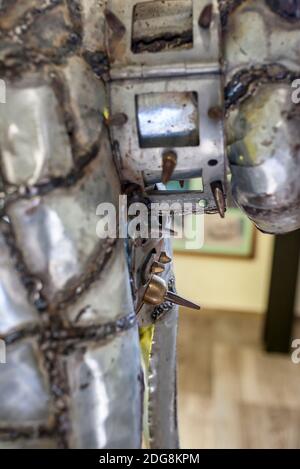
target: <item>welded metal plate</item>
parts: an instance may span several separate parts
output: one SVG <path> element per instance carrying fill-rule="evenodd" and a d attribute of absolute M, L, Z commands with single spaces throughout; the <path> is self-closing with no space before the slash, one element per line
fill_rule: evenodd
<path fill-rule="evenodd" d="M 152 148 L 141 148 L 138 121 L 144 119 L 145 106 L 141 109 L 142 113 L 137 117 L 136 101 L 140 95 L 144 96 L 153 93 L 193 93 L 197 95 L 197 105 L 198 117 L 193 121 L 192 126 L 198 125 L 199 144 L 195 146 L 176 146 L 177 160 L 177 165 L 171 180 L 177 180 L 203 176 L 203 196 L 212 211 L 215 207 L 210 187 L 210 184 L 215 181 L 223 182 L 225 188 L 225 170 L 223 121 L 222 117 L 210 115 L 210 109 L 223 109 L 223 100 L 220 76 L 216 74 L 187 77 L 183 80 L 174 78 L 138 81 L 140 80 L 116 81 L 111 82 L 110 102 L 112 114 L 125 113 L 129 118 L 123 126 L 117 126 L 110 128 L 115 147 L 118 151 L 121 177 L 125 181 L 133 182 L 143 186 L 152 184 L 161 181 L 162 165 L 162 155 L 166 148 L 162 147 Z M 149 99 L 149 107 L 153 115 L 153 119 L 157 120 L 159 115 L 163 116 L 166 108 L 162 102 L 161 107 L 157 102 L 157 109 L 152 108 L 150 96 Z M 182 106 L 182 115 L 178 114 L 176 119 L 181 126 L 186 117 L 186 108 Z M 160 118 L 162 134 L 165 132 L 164 125 L 168 125 L 166 119 Z"/>
<path fill-rule="evenodd" d="M 73 425 L 70 443 L 72 447 L 80 449 L 106 448 L 113 449 L 135 449 L 140 447 L 141 431 L 141 419 L 140 412 L 142 404 L 142 397 L 140 383 L 141 377 L 139 340 L 137 326 L 102 346 L 89 347 L 85 350 L 78 351 L 67 359 L 67 367 L 70 385 L 71 414 Z"/>
<path fill-rule="evenodd" d="M 45 377 L 45 373 L 38 350 L 37 344 L 35 340 L 29 341 L 29 340 L 17 344 L 7 348 L 6 365 L 1 365 L 0 382 L 0 427 L 10 427 L 14 424 L 20 425 L 27 424 L 37 425 L 42 424 L 46 425 L 50 415 L 50 400 L 49 385 Z"/>
<path fill-rule="evenodd" d="M 106 34 L 107 48 L 110 60 L 110 74 L 113 79 L 145 76 L 165 76 L 204 72 L 213 72 L 219 70 L 220 45 L 219 36 L 220 30 L 218 8 L 217 1 L 199 0 L 171 0 L 151 2 L 147 0 L 128 0 L 121 2 L 117 0 L 108 0 L 108 8 L 125 27 L 121 32 L 117 27 L 115 31 L 108 25 Z M 192 43 L 187 47 L 166 49 L 162 51 L 146 51 L 136 54 L 132 49 L 133 34 L 137 39 L 137 28 L 141 38 L 148 36 L 148 42 L 151 38 L 151 34 L 155 38 L 158 30 L 161 33 L 167 30 L 169 35 L 178 33 L 178 26 L 183 25 L 182 34 L 185 34 L 185 25 L 189 20 L 187 12 L 191 2 L 192 26 Z M 208 4 L 213 4 L 214 12 L 210 28 L 201 28 L 198 21 L 202 11 Z M 148 6 L 148 12 L 153 11 L 152 17 L 150 16 L 147 21 L 142 19 L 134 23 L 136 13 L 135 6 L 144 4 Z"/>
<path fill-rule="evenodd" d="M 4 230 L 5 225 L 0 224 L 0 250 L 1 254 L 0 259 L 0 335 L 7 334 L 18 328 L 23 327 L 38 320 L 38 316 L 36 310 L 29 302 L 27 296 L 27 292 L 21 282 L 10 254 L 11 254 L 2 233 Z"/>

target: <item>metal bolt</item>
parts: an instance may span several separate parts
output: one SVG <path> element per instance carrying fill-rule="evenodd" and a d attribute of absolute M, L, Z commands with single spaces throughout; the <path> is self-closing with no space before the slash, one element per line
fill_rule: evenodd
<path fill-rule="evenodd" d="M 124 113 L 117 113 L 113 115 L 106 120 L 106 124 L 111 127 L 114 126 L 120 126 L 118 127 L 125 125 L 128 121 L 128 116 Z"/>
<path fill-rule="evenodd" d="M 225 218 L 226 206 L 225 194 L 224 193 L 222 184 L 219 180 L 215 182 L 211 183 L 211 188 L 218 211 L 221 217 L 221 218 Z"/>
<path fill-rule="evenodd" d="M 220 120 L 223 118 L 224 112 L 223 114 L 223 109 L 219 106 L 212 106 L 208 111 L 208 117 L 211 119 L 216 120 Z"/>

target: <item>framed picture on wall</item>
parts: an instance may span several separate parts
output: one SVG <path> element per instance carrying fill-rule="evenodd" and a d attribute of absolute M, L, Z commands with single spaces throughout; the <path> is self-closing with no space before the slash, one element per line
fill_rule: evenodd
<path fill-rule="evenodd" d="M 243 212 L 236 206 L 230 194 L 228 194 L 227 204 L 228 206 L 225 219 L 221 219 L 218 214 L 210 215 L 204 215 L 204 239 L 199 244 L 199 248 L 187 249 L 187 244 L 186 239 L 173 239 L 173 247 L 175 252 L 189 252 L 204 255 L 228 257 L 233 257 L 249 259 L 254 257 L 255 253 L 256 228 Z M 185 183 L 184 189 L 188 189 L 192 190 L 199 189 L 200 180 L 191 180 Z M 169 189 L 175 189 L 174 185 L 179 183 L 171 183 Z M 189 225 L 196 226 L 191 219 Z M 191 215 L 188 217 L 195 217 L 198 215 Z M 176 224 L 173 229 L 176 231 Z"/>

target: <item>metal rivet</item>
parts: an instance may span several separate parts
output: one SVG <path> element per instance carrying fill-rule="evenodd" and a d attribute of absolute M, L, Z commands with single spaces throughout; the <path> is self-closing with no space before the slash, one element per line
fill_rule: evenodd
<path fill-rule="evenodd" d="M 208 117 L 211 119 L 216 120 L 220 120 L 222 119 L 224 115 L 223 110 L 220 106 L 212 106 L 208 111 Z"/>
<path fill-rule="evenodd" d="M 121 126 L 125 125 L 128 121 L 128 116 L 124 113 L 117 113 L 111 116 L 105 121 L 107 125 L 111 127 L 114 126 Z"/>
<path fill-rule="evenodd" d="M 225 217 L 226 207 L 226 202 L 222 184 L 220 181 L 216 181 L 211 184 L 211 188 L 214 198 L 218 211 L 222 219 Z"/>

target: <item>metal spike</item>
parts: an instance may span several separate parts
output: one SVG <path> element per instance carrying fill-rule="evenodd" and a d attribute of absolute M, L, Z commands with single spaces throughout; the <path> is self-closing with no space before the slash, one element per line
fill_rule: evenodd
<path fill-rule="evenodd" d="M 163 154 L 162 170 L 162 174 L 161 179 L 163 184 L 167 184 L 170 180 L 175 169 L 177 162 L 177 156 L 175 152 L 171 151 L 168 151 Z"/>
<path fill-rule="evenodd" d="M 172 292 L 168 291 L 167 292 L 165 298 L 165 300 L 169 301 L 172 303 L 189 308 L 197 310 L 200 310 L 201 308 L 200 306 Z"/>
<path fill-rule="evenodd" d="M 123 37 L 126 32 L 126 28 L 125 26 L 121 21 L 112 11 L 107 8 L 106 8 L 104 12 L 105 17 L 108 25 L 109 27 L 117 37 Z"/>
<path fill-rule="evenodd" d="M 213 5 L 211 4 L 209 4 L 205 6 L 200 14 L 198 24 L 199 22 L 199 26 L 204 29 L 209 29 L 213 18 Z"/>
<path fill-rule="evenodd" d="M 164 279 L 154 274 L 152 274 L 146 289 L 144 293 L 142 302 L 149 305 L 156 306 L 161 304 L 166 301 L 168 301 L 174 304 L 197 310 L 200 310 L 200 306 L 172 292 L 167 290 L 167 285 Z"/>
<path fill-rule="evenodd" d="M 172 260 L 166 253 L 167 252 L 162 252 L 159 259 L 159 262 L 163 264 L 167 264 L 173 261 Z"/>
<path fill-rule="evenodd" d="M 156 274 L 163 273 L 165 269 L 165 265 L 159 262 L 156 261 L 152 264 L 151 269 L 151 273 Z"/>
<path fill-rule="evenodd" d="M 226 206 L 225 195 L 223 189 L 222 184 L 219 180 L 215 182 L 211 183 L 211 188 L 214 198 L 218 211 L 221 217 L 221 218 L 225 218 Z"/>

